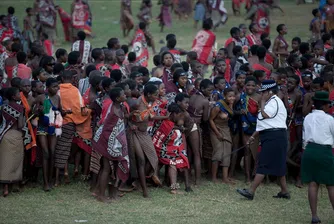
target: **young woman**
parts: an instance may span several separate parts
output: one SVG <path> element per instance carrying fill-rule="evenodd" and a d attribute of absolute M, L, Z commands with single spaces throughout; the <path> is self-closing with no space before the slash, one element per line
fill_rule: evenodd
<path fill-rule="evenodd" d="M 165 26 L 170 27 L 172 23 L 172 18 L 170 13 L 170 9 L 169 9 L 172 4 L 170 0 L 159 0 L 158 4 L 162 4 L 161 5 L 160 13 L 157 19 L 161 22 L 159 24 L 161 28 L 160 31 L 161 32 L 163 32 Z"/>
<path fill-rule="evenodd" d="M 54 156 L 57 138 L 56 137 L 56 128 L 60 128 L 59 124 L 56 126 L 55 118 L 50 120 L 50 118 L 55 117 L 61 118 L 62 122 L 61 114 L 62 112 L 60 103 L 60 99 L 57 93 L 59 89 L 58 82 L 56 79 L 51 78 L 47 80 L 46 85 L 49 94 L 44 95 L 44 94 L 36 98 L 36 103 L 39 108 L 43 108 L 40 114 L 40 118 L 38 123 L 37 134 L 39 144 L 43 152 L 43 171 L 44 191 L 50 191 L 52 185 L 51 181 L 53 177 L 54 163 Z M 63 114 L 66 114 L 65 110 Z"/>
<path fill-rule="evenodd" d="M 109 176 L 112 176 L 112 186 L 114 187 L 112 192 L 110 192 L 114 200 L 117 192 L 116 190 L 119 184 L 119 180 L 124 182 L 128 179 L 129 171 L 129 166 L 127 141 L 125 131 L 125 123 L 124 123 L 126 110 L 123 106 L 122 103 L 126 101 L 126 97 L 123 90 L 119 87 L 115 87 L 110 91 L 109 96 L 113 103 L 110 109 L 110 112 L 107 116 L 104 122 L 97 131 L 92 142 L 92 144 L 95 150 L 102 155 L 102 164 L 103 164 L 101 172 L 99 176 L 99 193 L 97 197 L 98 200 L 104 202 L 109 202 L 110 200 L 105 197 L 105 191 L 109 181 Z M 111 136 L 115 136 L 115 138 L 111 138 Z M 111 171 L 113 175 L 110 175 Z"/>
<path fill-rule="evenodd" d="M 226 73 L 226 67 L 227 69 L 226 61 L 223 59 L 218 59 L 215 61 L 215 65 L 213 69 L 213 74 L 211 76 L 213 82 L 216 77 L 221 77 L 225 79 L 228 83 L 230 81 L 230 77 L 229 74 Z"/>
<path fill-rule="evenodd" d="M 193 41 L 192 47 L 192 51 L 196 52 L 198 56 L 198 60 L 204 67 L 203 69 L 204 73 L 206 72 L 208 65 L 212 63 L 213 59 L 214 45 L 216 40 L 216 36 L 211 30 L 213 26 L 213 23 L 211 19 L 205 19 L 203 22 L 202 30 L 197 33 L 196 36 Z"/>
<path fill-rule="evenodd" d="M 243 132 L 242 139 L 243 143 L 245 146 L 251 136 L 255 131 L 256 127 L 257 116 L 259 109 L 259 103 L 262 97 L 256 92 L 256 88 L 257 80 L 251 76 L 246 78 L 245 85 L 245 91 L 241 95 L 241 114 L 242 112 L 241 119 Z M 257 160 L 258 140 L 257 138 L 251 145 L 247 145 L 247 149 L 245 151 L 244 161 L 245 167 L 246 180 L 249 184 L 251 181 L 251 165 L 252 157 L 255 162 Z"/>
<path fill-rule="evenodd" d="M 195 185 L 199 185 L 200 183 L 201 171 L 201 167 L 200 138 L 200 134 L 201 136 L 200 130 L 196 123 L 195 124 L 194 120 L 187 111 L 189 106 L 189 96 L 184 93 L 179 93 L 175 98 L 175 102 L 180 106 L 183 111 L 184 115 L 184 126 L 185 130 L 184 131 L 188 146 L 188 155 L 189 161 L 193 161 L 194 165 L 195 173 Z"/>
<path fill-rule="evenodd" d="M 301 174 L 302 180 L 304 183 L 308 183 L 308 197 L 311 211 L 312 219 L 311 223 L 321 223 L 317 213 L 318 190 L 320 184 L 326 185 L 330 201 L 334 208 L 334 181 L 333 177 L 334 173 L 334 169 L 332 147 L 334 143 L 333 139 L 334 133 L 333 126 L 334 128 L 334 121 L 333 117 L 326 113 L 328 112 L 330 103 L 328 92 L 320 91 L 322 92 L 316 92 L 313 98 L 315 110 L 304 118 L 303 140 L 306 144 L 305 150 L 302 157 Z"/>
<path fill-rule="evenodd" d="M 138 98 L 136 105 L 132 106 L 131 111 L 133 112 L 133 116 L 131 116 L 129 124 L 129 128 L 133 131 L 130 132 L 132 143 L 130 144 L 134 147 L 138 172 L 141 186 L 143 191 L 143 197 L 149 197 L 146 184 L 146 177 L 147 175 L 151 176 L 153 181 L 160 187 L 161 183 L 158 177 L 158 160 L 152 140 L 150 136 L 147 131 L 149 121 L 155 116 L 153 108 L 157 105 L 155 103 L 157 99 L 159 94 L 158 89 L 155 85 L 150 84 L 150 85 L 145 86 L 144 93 L 141 97 Z M 145 173 L 145 168 L 146 164 L 149 167 L 150 173 Z M 147 157 L 148 163 L 145 162 Z"/>
<path fill-rule="evenodd" d="M 163 73 L 162 80 L 165 85 L 166 91 L 167 93 L 173 90 L 173 75 L 171 69 L 171 68 L 174 63 L 174 56 L 169 52 L 164 52 L 161 56 L 161 60 L 163 67 Z"/>
<path fill-rule="evenodd" d="M 1 114 L 0 120 L 2 124 L 0 135 L 0 177 L 0 181 L 3 185 L 3 196 L 6 197 L 9 193 L 9 184 L 17 183 L 22 180 L 23 170 L 24 148 L 22 134 L 22 129 L 24 126 L 25 121 L 24 114 L 24 107 L 16 102 L 20 101 L 20 93 L 18 89 L 12 87 L 6 90 L 6 98 L 8 99 L 9 103 L 2 106 L 0 114 Z"/>
<path fill-rule="evenodd" d="M 121 8 L 121 16 L 120 20 L 121 24 L 121 28 L 123 32 L 123 36 L 126 37 L 128 36 L 130 32 L 134 27 L 134 23 L 132 15 L 131 4 L 131 0 L 122 0 L 120 10 Z"/>
<path fill-rule="evenodd" d="M 189 162 L 187 156 L 183 134 L 180 129 L 184 122 L 184 115 L 182 110 L 178 104 L 173 103 L 168 106 L 168 111 L 170 114 L 169 118 L 163 121 L 157 131 L 153 137 L 153 143 L 157 153 L 160 163 L 168 166 L 168 173 L 170 181 L 171 186 L 170 186 L 172 194 L 179 194 L 178 190 L 180 187 L 177 181 L 177 175 L 178 171 L 184 172 L 185 178 L 185 189 L 187 192 L 192 191 L 189 184 L 189 176 L 188 172 L 189 168 Z"/>
<path fill-rule="evenodd" d="M 225 78 L 219 76 L 214 79 L 214 86 L 215 88 L 212 93 L 211 98 L 213 101 L 217 102 L 219 100 L 223 100 L 224 98 L 224 91 L 227 85 Z"/>
<path fill-rule="evenodd" d="M 203 157 L 206 159 L 211 160 L 212 157 L 211 152 L 212 150 L 209 136 L 206 134 L 209 130 L 208 123 L 209 115 L 210 103 L 209 99 L 214 88 L 213 83 L 209 79 L 205 79 L 200 82 L 200 86 L 198 91 L 190 97 L 188 111 L 190 115 L 193 119 L 199 131 L 201 131 L 199 140 L 200 142 L 199 146 L 203 146 Z M 202 128 L 205 128 L 202 133 Z"/>
<path fill-rule="evenodd" d="M 211 111 L 209 120 L 210 124 L 210 132 L 211 142 L 213 147 L 212 160 L 212 181 L 217 183 L 217 173 L 219 165 L 223 167 L 223 183 L 229 184 L 233 183 L 228 177 L 228 171 L 230 164 L 231 153 L 232 147 L 232 139 L 229 126 L 229 120 L 233 115 L 233 107 L 235 99 L 235 93 L 233 89 L 229 88 L 224 91 L 225 100 L 218 100 L 215 107 Z"/>
<path fill-rule="evenodd" d="M 53 68 L 55 64 L 55 59 L 51 56 L 46 56 L 42 57 L 42 58 L 40 62 L 39 67 L 43 68 L 46 73 L 46 76 L 49 77 L 53 77 Z"/>
<path fill-rule="evenodd" d="M 285 40 L 284 35 L 288 34 L 287 33 L 287 28 L 285 24 L 279 24 L 277 27 L 278 36 L 275 39 L 273 49 L 273 53 L 277 55 L 279 59 L 279 66 L 281 66 L 285 65 L 286 61 L 286 59 L 289 55 L 289 53 L 288 49 L 289 45 L 287 41 Z"/>
<path fill-rule="evenodd" d="M 241 139 L 241 129 L 240 120 L 241 110 L 240 106 L 241 98 L 241 93 L 242 95 L 244 89 L 246 76 L 246 72 L 245 72 L 241 70 L 236 73 L 236 81 L 232 88 L 234 90 L 235 94 L 234 114 L 233 118 L 231 118 L 230 122 L 230 126 L 232 138 L 233 147 L 231 148 L 234 150 L 239 148 L 240 147 Z M 229 177 L 232 178 L 234 177 L 234 173 L 235 169 L 237 163 L 238 155 L 237 153 L 233 153 L 231 159 L 231 164 L 229 172 Z"/>

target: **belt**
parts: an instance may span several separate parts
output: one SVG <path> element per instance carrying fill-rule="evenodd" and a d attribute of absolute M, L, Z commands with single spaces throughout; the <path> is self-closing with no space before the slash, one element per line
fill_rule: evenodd
<path fill-rule="evenodd" d="M 260 131 L 260 133 L 269 132 L 280 131 L 284 131 L 282 130 L 286 131 L 288 129 L 282 128 L 272 128 L 270 129 L 266 129 L 262 131 Z"/>

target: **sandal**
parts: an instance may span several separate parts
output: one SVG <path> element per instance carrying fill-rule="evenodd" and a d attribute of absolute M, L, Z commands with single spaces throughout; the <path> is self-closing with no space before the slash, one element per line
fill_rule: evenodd
<path fill-rule="evenodd" d="M 241 195 L 245 197 L 249 200 L 253 200 L 254 198 L 254 194 L 250 193 L 249 190 L 245 189 L 237 189 L 237 192 Z"/>

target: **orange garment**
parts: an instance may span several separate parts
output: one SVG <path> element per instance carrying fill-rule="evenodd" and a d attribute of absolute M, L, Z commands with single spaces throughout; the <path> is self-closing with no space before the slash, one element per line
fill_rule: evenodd
<path fill-rule="evenodd" d="M 70 123 L 74 123 L 76 126 L 76 131 L 81 138 L 86 139 L 92 139 L 91 118 L 91 110 L 86 108 L 81 95 L 78 89 L 69 83 L 60 84 L 59 95 L 61 100 L 62 110 L 71 110 L 72 112 L 71 114 L 67 114 L 63 119 L 63 125 Z M 83 107 L 89 113 L 84 117 L 81 112 L 81 111 Z"/>
<path fill-rule="evenodd" d="M 30 120 L 28 122 L 29 114 L 31 111 L 31 109 L 27 99 L 21 91 L 20 93 L 21 97 L 21 101 L 23 106 L 25 109 L 25 117 L 27 120 L 27 125 L 29 133 L 31 137 L 31 141 L 29 142 L 24 142 L 25 148 L 27 150 L 31 149 L 32 148 L 37 146 L 36 143 L 36 136 L 35 136 L 33 128 L 31 123 Z"/>

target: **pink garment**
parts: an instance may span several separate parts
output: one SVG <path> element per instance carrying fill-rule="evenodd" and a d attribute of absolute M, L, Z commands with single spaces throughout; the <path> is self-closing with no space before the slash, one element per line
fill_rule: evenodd
<path fill-rule="evenodd" d="M 22 79 L 31 79 L 32 75 L 32 71 L 30 67 L 29 67 L 24 64 L 18 64 L 17 69 L 17 77 L 21 78 Z"/>

